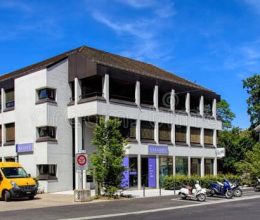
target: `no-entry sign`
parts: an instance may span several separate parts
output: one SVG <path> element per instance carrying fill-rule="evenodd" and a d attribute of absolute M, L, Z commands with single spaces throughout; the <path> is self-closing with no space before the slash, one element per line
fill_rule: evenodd
<path fill-rule="evenodd" d="M 83 170 L 87 169 L 88 165 L 88 158 L 87 154 L 83 153 L 78 153 L 75 158 L 76 168 L 78 170 Z"/>

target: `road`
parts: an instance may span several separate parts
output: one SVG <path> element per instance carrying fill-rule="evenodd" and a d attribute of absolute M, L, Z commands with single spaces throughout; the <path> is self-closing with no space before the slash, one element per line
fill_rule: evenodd
<path fill-rule="evenodd" d="M 77 220 L 100 219 L 125 219 L 123 220 L 132 219 L 152 220 L 155 219 L 180 219 L 184 220 L 189 219 L 197 220 L 202 219 L 211 220 L 234 219 L 238 220 L 247 219 L 259 219 L 260 213 L 260 195 L 248 190 L 242 198 L 236 198 L 231 200 L 227 200 L 223 198 L 208 198 L 207 202 L 201 203 L 194 201 L 183 201 L 172 196 L 152 198 L 125 200 L 87 204 L 46 208 L 16 211 L 0 212 L 0 219 L 3 220 L 53 220 L 70 219 Z M 19 205 L 19 203 L 14 203 L 14 205 Z"/>

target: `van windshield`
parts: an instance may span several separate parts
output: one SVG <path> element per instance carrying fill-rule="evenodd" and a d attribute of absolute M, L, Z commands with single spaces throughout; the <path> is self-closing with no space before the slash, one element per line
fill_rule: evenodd
<path fill-rule="evenodd" d="M 1 168 L 1 169 L 3 173 L 6 178 L 24 178 L 28 177 L 28 176 L 25 170 L 21 167 L 4 167 L 6 168 Z"/>

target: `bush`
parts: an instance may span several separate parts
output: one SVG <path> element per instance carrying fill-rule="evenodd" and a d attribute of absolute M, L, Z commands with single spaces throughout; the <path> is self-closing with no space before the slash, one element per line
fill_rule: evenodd
<path fill-rule="evenodd" d="M 222 175 L 214 176 L 210 175 L 202 177 L 198 176 L 192 176 L 190 177 L 181 175 L 171 176 L 167 176 L 163 179 L 162 184 L 163 182 L 162 187 L 166 189 L 167 190 L 172 190 L 176 189 L 176 190 L 180 189 L 183 185 L 195 185 L 196 181 L 199 181 L 201 186 L 205 188 L 209 188 L 210 184 L 210 183 L 218 181 L 222 182 L 225 179 L 227 179 L 231 181 L 232 182 L 236 181 L 240 181 L 240 177 L 235 175 L 227 174 L 229 175 Z"/>
<path fill-rule="evenodd" d="M 114 198 L 117 196 L 115 195 L 118 190 L 118 188 L 114 186 L 108 186 L 105 190 L 105 195 L 109 197 L 110 198 Z"/>

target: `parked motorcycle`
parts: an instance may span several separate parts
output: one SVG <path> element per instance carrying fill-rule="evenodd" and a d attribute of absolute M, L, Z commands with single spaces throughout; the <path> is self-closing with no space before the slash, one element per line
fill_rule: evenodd
<path fill-rule="evenodd" d="M 256 184 L 254 186 L 254 190 L 255 192 L 259 192 L 260 190 L 260 179 L 257 179 Z"/>
<path fill-rule="evenodd" d="M 210 196 L 219 195 L 224 196 L 228 199 L 229 199 L 233 198 L 234 192 L 232 189 L 230 182 L 226 180 L 225 179 L 223 183 L 217 182 L 211 183 L 210 185 L 210 189 L 208 195 Z"/>
<path fill-rule="evenodd" d="M 201 187 L 199 183 L 200 182 L 196 182 L 194 188 L 190 186 L 184 186 L 180 189 L 179 196 L 183 199 L 194 199 L 199 201 L 202 202 L 206 201 L 206 189 Z"/>
<path fill-rule="evenodd" d="M 232 183 L 231 182 L 227 180 L 227 183 L 228 181 L 230 185 L 232 190 L 233 190 L 234 196 L 237 197 L 241 197 L 243 194 L 243 192 L 241 188 L 240 187 L 239 181 L 234 181 L 236 182 Z"/>

